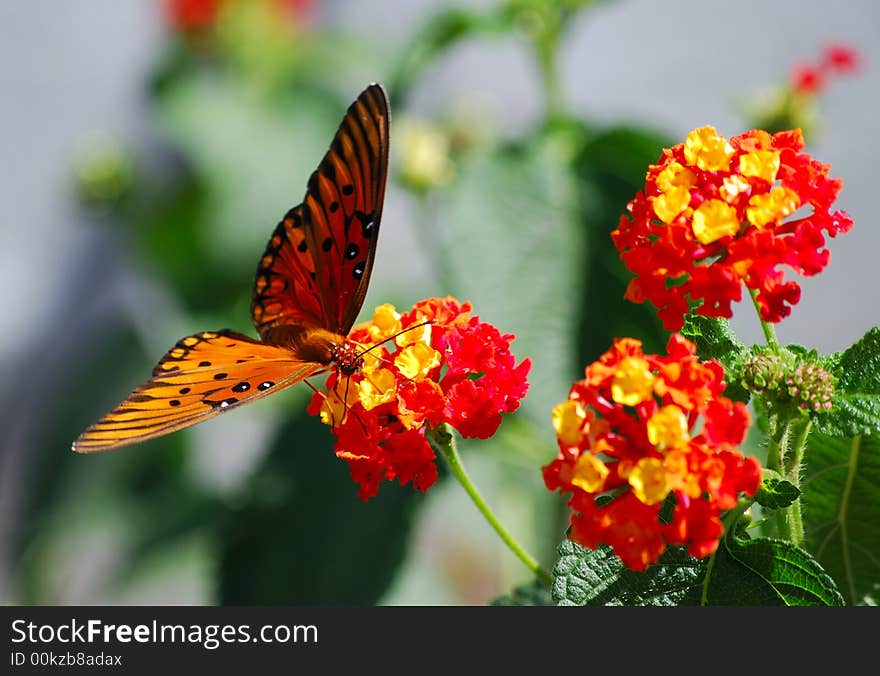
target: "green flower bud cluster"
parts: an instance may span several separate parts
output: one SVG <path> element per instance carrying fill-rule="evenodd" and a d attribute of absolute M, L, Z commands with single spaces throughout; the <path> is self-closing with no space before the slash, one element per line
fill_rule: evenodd
<path fill-rule="evenodd" d="M 792 355 L 783 356 L 764 353 L 758 353 L 750 356 L 745 362 L 742 372 L 741 384 L 755 394 L 763 396 L 769 402 L 774 402 L 779 406 L 792 406 L 804 412 L 811 411 L 821 413 L 831 409 L 835 383 L 835 378 L 829 371 L 816 363 L 804 362 Z"/>

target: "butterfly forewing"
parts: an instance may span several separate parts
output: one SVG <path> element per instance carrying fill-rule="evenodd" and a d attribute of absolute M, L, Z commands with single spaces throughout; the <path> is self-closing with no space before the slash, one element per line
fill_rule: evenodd
<path fill-rule="evenodd" d="M 202 332 L 182 339 L 156 365 L 151 379 L 134 389 L 126 400 L 85 431 L 74 443 L 74 450 L 80 452 L 108 450 L 154 438 L 191 425 L 294 384 L 325 368 L 322 364 L 297 359 L 292 351 L 259 342 L 231 331 Z"/>
<path fill-rule="evenodd" d="M 251 310 L 253 323 L 264 338 L 273 327 L 300 324 L 320 326 L 324 323 L 324 311 L 316 278 L 315 263 L 309 250 L 304 227 L 302 205 L 298 205 L 289 211 L 276 227 L 259 262 L 253 290 Z"/>
<path fill-rule="evenodd" d="M 337 352 L 361 310 L 373 264 L 384 195 L 388 161 L 389 105 L 382 86 L 375 84 L 364 90 L 349 108 L 324 158 L 309 180 L 304 202 L 290 210 L 276 227 L 259 262 L 252 295 L 251 315 L 262 341 L 230 331 L 205 332 L 181 339 L 156 366 L 150 380 L 134 389 L 126 400 L 88 429 L 74 442 L 74 450 L 81 452 L 107 450 L 151 439 L 187 427 L 296 383 L 329 368 L 344 352 Z"/>
<path fill-rule="evenodd" d="M 305 323 L 342 335 L 347 334 L 357 317 L 365 297 L 374 259 L 387 175 L 389 130 L 389 106 L 383 87 L 374 84 L 364 90 L 349 108 L 326 154 L 310 178 L 304 203 L 291 210 L 278 226 L 258 267 L 252 302 L 252 319 L 262 338 L 270 340 L 276 326 Z"/>

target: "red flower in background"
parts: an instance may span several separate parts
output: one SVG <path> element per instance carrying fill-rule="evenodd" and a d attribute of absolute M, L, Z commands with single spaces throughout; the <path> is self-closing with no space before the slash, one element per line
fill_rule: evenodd
<path fill-rule="evenodd" d="M 819 93 L 824 87 L 825 81 L 823 70 L 811 64 L 799 63 L 794 66 L 791 77 L 791 86 L 794 92 L 805 94 L 814 94 Z"/>
<path fill-rule="evenodd" d="M 382 480 L 397 480 L 424 492 L 438 479 L 435 456 L 425 436 L 426 429 L 447 422 L 465 437 L 488 438 L 494 434 L 501 422 L 502 413 L 515 411 L 528 388 L 527 377 L 531 364 L 527 358 L 518 364 L 509 350 L 513 337 L 470 315 L 471 305 L 450 298 L 421 301 L 410 312 L 399 314 L 391 304 L 377 307 L 371 322 L 355 327 L 348 339 L 364 346 L 364 367 L 348 379 L 334 372 L 327 380 L 327 393 L 315 393 L 307 410 L 332 426 L 337 439 L 334 449 L 338 457 L 348 461 L 354 480 L 360 484 L 360 498 L 367 499 L 375 495 Z"/>
<path fill-rule="evenodd" d="M 269 3 L 271 8 L 276 10 L 285 18 L 291 19 L 296 25 L 309 24 L 314 21 L 319 5 L 319 0 L 162 0 L 162 8 L 166 22 L 173 30 L 184 33 L 196 33 L 212 28 L 216 23 L 218 16 L 224 5 L 236 2 L 264 2 Z"/>
<path fill-rule="evenodd" d="M 163 12 L 169 26 L 178 31 L 185 32 L 192 32 L 206 29 L 214 24 L 221 4 L 221 0 L 163 0 Z"/>
<path fill-rule="evenodd" d="M 727 139 L 708 126 L 690 132 L 684 142 L 664 151 L 658 163 L 649 167 L 644 188 L 628 205 L 612 238 L 626 266 L 634 275 L 624 297 L 634 302 L 650 301 L 657 307 L 665 328 L 674 332 L 683 326 L 684 317 L 690 310 L 707 317 L 732 317 L 731 302 L 741 300 L 742 283 L 755 293 L 762 321 L 779 322 L 800 299 L 800 285 L 784 278 L 783 265 L 806 277 L 821 272 L 830 260 L 825 238 L 849 231 L 853 220 L 843 211 L 830 211 L 843 182 L 828 176 L 829 165 L 821 164 L 802 151 L 805 143 L 799 129 L 771 134 L 758 129 Z"/>
<path fill-rule="evenodd" d="M 841 73 L 852 73 L 858 70 L 860 64 L 859 53 L 853 48 L 844 44 L 833 44 L 826 46 L 824 54 L 823 63 L 826 67 Z"/>
<path fill-rule="evenodd" d="M 571 494 L 570 538 L 589 549 L 607 543 L 630 569 L 643 570 L 656 561 L 668 545 L 686 545 L 691 556 L 704 557 L 715 551 L 723 531 L 720 513 L 735 506 L 740 493 L 754 494 L 759 487 L 761 470 L 757 460 L 745 457 L 734 448 L 743 441 L 750 421 L 746 406 L 723 397 L 723 369 L 715 362 L 699 363 L 694 345 L 675 333 L 669 339 L 666 356 L 643 354 L 640 340 L 620 338 L 601 358 L 586 368 L 584 379 L 574 384 L 567 400 L 554 408 L 552 417 L 559 448 L 558 457 L 542 469 L 547 488 Z M 671 520 L 665 523 L 660 520 L 661 505 L 674 497 Z"/>
<path fill-rule="evenodd" d="M 802 62 L 796 65 L 792 71 L 790 79 L 790 85 L 793 92 L 803 95 L 814 95 L 822 92 L 835 75 L 855 73 L 859 67 L 859 55 L 855 49 L 845 44 L 831 44 L 825 47 L 818 63 L 814 64 Z"/>

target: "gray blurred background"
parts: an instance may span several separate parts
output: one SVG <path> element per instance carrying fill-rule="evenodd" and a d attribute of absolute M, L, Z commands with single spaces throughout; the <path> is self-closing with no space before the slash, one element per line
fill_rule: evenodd
<path fill-rule="evenodd" d="M 802 300 L 777 329 L 781 342 L 798 342 L 828 353 L 844 348 L 880 321 L 875 268 L 880 236 L 872 215 L 880 144 L 875 124 L 880 88 L 880 4 L 867 0 L 842 3 L 742 0 L 736 2 L 624 0 L 604 3 L 580 16 L 565 41 L 560 68 L 564 97 L 573 109 L 597 120 L 634 121 L 682 138 L 690 129 L 710 123 L 727 136 L 747 129 L 739 107 L 747 97 L 784 80 L 795 61 L 815 59 L 822 45 L 837 40 L 853 45 L 861 55 L 860 73 L 836 80 L 822 102 L 823 123 L 816 139 L 808 139 L 808 152 L 833 166 L 832 175 L 846 179 L 838 204 L 856 220 L 852 233 L 830 242 L 832 262 L 821 276 L 802 281 Z M 13 396 L 27 401 L 28 415 L 39 421 L 41 400 L 28 398 L 29 383 L 8 376 L 22 373 L 19 362 L 37 340 L 47 345 L 43 370 L 52 367 L 52 341 L 64 342 L 69 327 L 58 319 L 76 317 L 77 291 L 86 288 L 136 301 L 146 308 L 161 291 L 141 288 L 131 270 L 91 268 L 91 281 L 71 267 L 99 245 L 72 198 L 71 163 L 79 144 L 91 134 L 109 132 L 136 145 L 152 135 L 143 108 L 145 82 L 165 31 L 154 3 L 145 0 L 3 1 L 0 5 L 0 126 L 4 163 L 0 191 L 3 207 L 0 234 L 0 361 L 4 401 Z M 412 109 L 426 114 L 455 100 L 474 102 L 487 112 L 500 134 L 512 134 L 533 124 L 542 109 L 534 66 L 521 40 L 465 42 L 434 66 L 413 93 Z M 390 54 L 439 3 L 432 0 L 325 0 L 319 13 L 321 23 L 380 36 Z M 385 235 L 376 267 L 375 285 L 392 284 L 423 263 L 410 255 L 414 211 L 406 197 L 392 190 L 386 198 Z M 210 592 L 199 584 L 199 571 L 184 571 L 177 587 L 166 582 L 117 601 L 205 602 Z M 15 459 L 28 450 L 20 447 L 0 460 L 0 528 L 15 517 Z M 749 305 L 736 306 L 733 326 L 747 343 L 761 340 L 760 328 Z M 221 483 L 242 470 L 247 458 L 218 458 L 210 470 Z M 437 598 L 420 595 L 401 581 L 405 591 L 387 601 Z M 71 601 L 109 601 L 91 593 L 69 594 Z M 247 426 L 242 435 L 257 434 L 258 425 Z M 100 321 L 100 315 L 78 318 L 81 322 Z M 0 568 L 0 592 L 8 581 Z M 6 429 L 8 448 L 16 430 Z M 73 566 L 69 575 L 89 576 Z M 217 422 L 223 434 L 233 429 Z M 180 334 L 208 327 L 191 326 Z"/>

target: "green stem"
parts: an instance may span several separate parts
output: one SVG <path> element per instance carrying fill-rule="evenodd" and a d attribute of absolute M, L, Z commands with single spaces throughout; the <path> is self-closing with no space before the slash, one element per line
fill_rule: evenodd
<path fill-rule="evenodd" d="M 431 446 L 438 454 L 444 458 L 453 474 L 465 490 L 478 509 L 512 552 L 549 588 L 552 584 L 552 578 L 540 565 L 507 531 L 482 497 L 470 479 L 462 464 L 450 426 L 444 423 L 428 431 L 427 437 Z"/>
<path fill-rule="evenodd" d="M 808 417 L 804 416 L 805 417 L 793 420 L 789 424 L 789 428 L 793 430 L 794 436 L 790 446 L 792 452 L 785 462 L 786 479 L 799 487 L 803 460 L 807 441 L 811 427 L 811 421 Z"/>
<path fill-rule="evenodd" d="M 782 510 L 782 518 L 784 519 L 786 531 L 784 538 L 798 546 L 803 546 L 804 536 L 803 519 L 800 499 L 792 501 L 792 504 Z"/>
<path fill-rule="evenodd" d="M 768 345 L 774 349 L 774 351 L 778 350 L 779 345 L 773 324 L 765 321 L 761 319 L 760 306 L 757 300 L 757 291 L 753 289 L 748 289 L 749 293 L 758 316 L 761 327 Z"/>
<path fill-rule="evenodd" d="M 786 421 L 781 425 L 771 423 L 771 432 L 768 444 L 767 467 L 776 471 L 795 486 L 799 488 L 804 452 L 810 429 L 810 419 L 797 417 Z M 803 518 L 800 500 L 795 500 L 790 506 L 777 511 L 776 517 L 779 536 L 801 546 L 804 539 Z M 761 319 L 760 306 L 757 300 L 757 291 L 749 288 L 749 293 L 758 316 L 761 327 L 768 345 L 773 351 L 778 353 L 780 348 L 773 324 Z"/>
<path fill-rule="evenodd" d="M 784 432 L 780 433 L 776 416 L 770 415 L 768 418 L 768 447 L 767 452 L 766 467 L 773 470 L 782 476 L 784 473 L 782 467 L 783 463 L 782 450 L 782 436 Z"/>
<path fill-rule="evenodd" d="M 790 453 L 785 463 L 786 472 L 786 479 L 796 487 L 800 487 L 804 455 L 811 426 L 811 422 L 808 417 L 790 421 L 789 425 L 793 432 L 793 437 L 790 447 Z M 798 545 L 802 545 L 804 540 L 804 532 L 801 500 L 797 499 L 784 512 L 786 519 L 791 541 Z"/>
<path fill-rule="evenodd" d="M 782 427 L 782 433 L 778 439 L 779 450 L 778 454 L 773 456 L 774 461 L 771 465 L 771 456 L 769 452 L 767 466 L 777 472 L 799 489 L 804 453 L 811 425 L 809 418 L 798 417 L 786 421 Z M 795 500 L 791 505 L 777 512 L 777 528 L 781 537 L 797 545 L 802 545 L 804 538 L 803 518 L 800 500 Z M 771 448 L 775 440 L 771 439 Z"/>
<path fill-rule="evenodd" d="M 537 53 L 544 93 L 546 108 L 545 114 L 547 119 L 553 119 L 561 116 L 564 109 L 556 62 L 557 40 L 555 35 L 553 39 L 546 38 L 539 40 L 535 46 Z"/>

